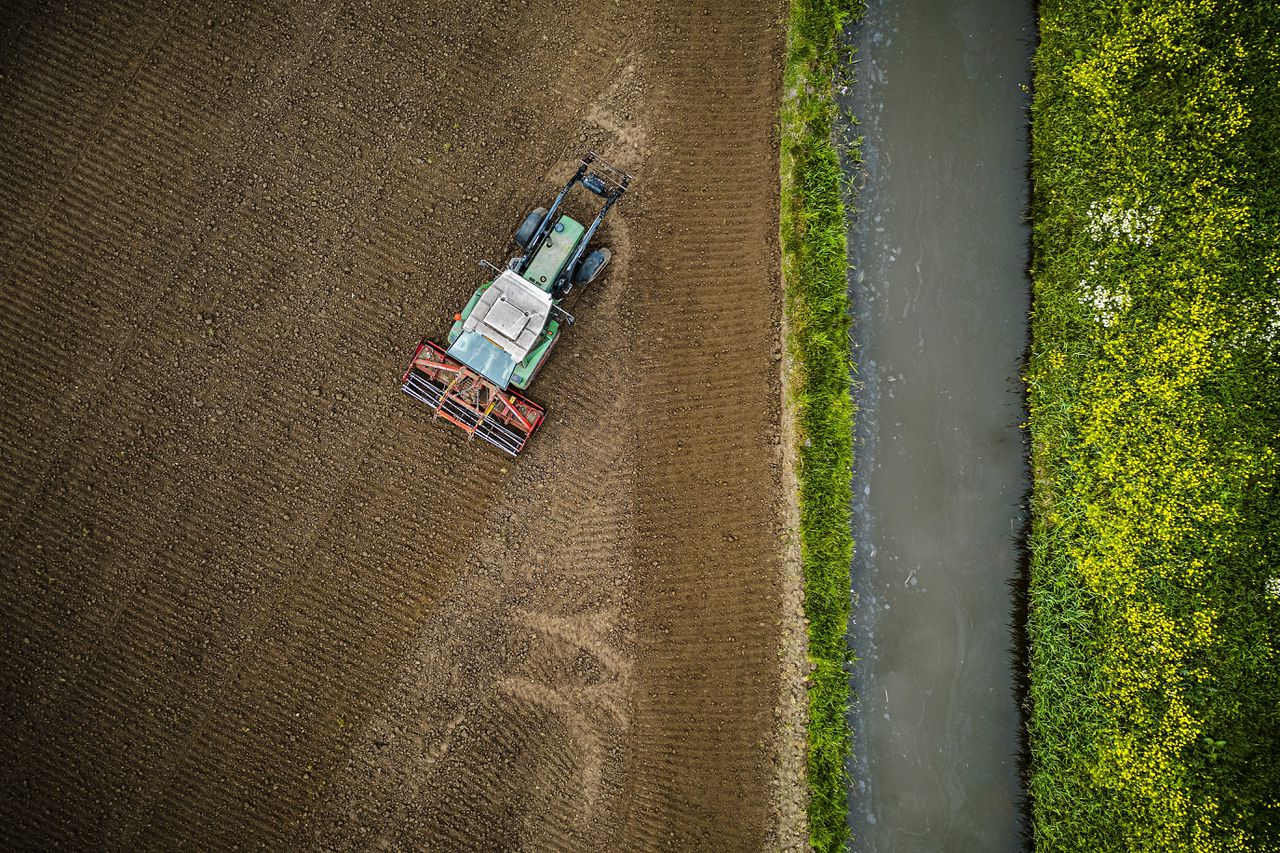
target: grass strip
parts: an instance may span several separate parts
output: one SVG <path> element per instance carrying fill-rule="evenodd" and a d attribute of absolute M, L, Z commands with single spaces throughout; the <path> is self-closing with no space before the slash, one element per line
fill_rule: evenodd
<path fill-rule="evenodd" d="M 851 397 L 846 232 L 840 162 L 832 131 L 837 112 L 832 89 L 838 38 L 855 5 L 848 0 L 793 0 L 790 7 L 782 112 L 781 181 L 781 237 L 789 363 L 788 389 L 796 423 L 801 544 L 811 677 L 808 696 L 807 771 L 810 795 L 808 811 L 810 841 L 816 851 L 842 850 L 848 842 L 846 763 L 852 742 L 848 723 L 850 654 L 846 639 L 850 608 L 852 436 L 854 409 Z"/>
<path fill-rule="evenodd" d="M 1280 6 L 1249 0 L 1041 0 L 1033 121 L 1033 321 L 1027 376 L 1034 483 L 1029 596 L 1032 827 L 1037 848 L 1047 851 L 1280 850 L 1280 321 Z"/>

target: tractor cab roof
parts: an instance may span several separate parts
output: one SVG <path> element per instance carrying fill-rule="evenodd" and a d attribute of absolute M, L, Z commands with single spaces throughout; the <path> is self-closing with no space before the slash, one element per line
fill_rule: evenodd
<path fill-rule="evenodd" d="M 449 348 L 448 354 L 477 372 L 505 390 L 515 368 L 533 348 L 551 313 L 552 296 L 511 270 L 504 270 L 485 290 L 465 321 L 461 335 Z"/>

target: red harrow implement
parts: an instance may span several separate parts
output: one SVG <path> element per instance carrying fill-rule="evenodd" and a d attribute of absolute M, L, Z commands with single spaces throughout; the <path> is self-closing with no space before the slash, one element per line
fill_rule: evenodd
<path fill-rule="evenodd" d="M 429 340 L 420 343 L 409 367 L 402 376 L 402 390 L 434 410 L 436 416 L 460 428 L 471 438 L 478 437 L 514 457 L 518 455 L 544 418 L 544 409 L 516 392 L 501 390 L 478 373 L 449 357 L 444 349 Z"/>

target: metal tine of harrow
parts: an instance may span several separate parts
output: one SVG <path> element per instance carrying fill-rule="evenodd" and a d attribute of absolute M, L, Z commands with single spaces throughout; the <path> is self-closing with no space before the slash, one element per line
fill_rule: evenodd
<path fill-rule="evenodd" d="M 429 380 L 411 373 L 401 387 L 404 392 L 426 404 L 434 410 L 442 409 L 448 414 L 467 424 L 472 428 L 472 436 L 476 436 L 513 457 L 520 453 L 527 438 L 498 421 L 484 419 L 472 409 L 445 397 L 442 390 Z"/>

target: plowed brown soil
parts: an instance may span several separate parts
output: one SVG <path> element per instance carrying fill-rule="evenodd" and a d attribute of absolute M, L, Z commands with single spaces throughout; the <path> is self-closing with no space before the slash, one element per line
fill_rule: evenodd
<path fill-rule="evenodd" d="M 0 464 L 0 672 L 4 693 L 0 747 L 0 846 L 53 848 L 752 849 L 791 841 L 796 827 L 786 804 L 795 735 L 783 734 L 798 674 L 779 664 L 787 616 L 778 392 L 777 117 L 783 10 L 777 3 L 436 2 L 126 2 L 10 7 L 0 28 Z M 431 421 L 395 384 L 419 334 L 438 334 L 482 277 L 477 259 L 506 260 L 512 227 L 561 182 L 590 147 L 637 176 L 603 231 L 615 263 L 573 308 L 579 320 L 533 388 L 550 417 L 524 456 L 514 463 Z"/>

